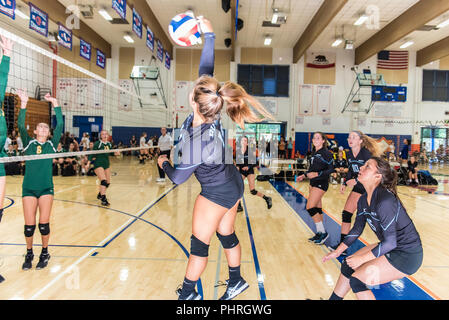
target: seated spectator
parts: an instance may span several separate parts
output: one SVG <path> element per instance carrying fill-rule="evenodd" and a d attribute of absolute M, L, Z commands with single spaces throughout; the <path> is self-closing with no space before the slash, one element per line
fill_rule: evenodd
<path fill-rule="evenodd" d="M 334 160 L 334 166 L 335 170 L 336 171 L 331 174 L 331 179 L 333 184 L 341 183 L 342 184 L 343 183 L 347 173 L 349 171 L 348 166 L 347 160 L 343 158 L 343 150 L 339 150 L 338 154 L 337 159 Z"/>
<path fill-rule="evenodd" d="M 8 163 L 5 163 L 5 171 L 6 175 L 20 175 L 22 170 L 22 163 L 20 162 L 12 162 Z M 12 144 L 9 144 L 8 149 L 9 150 L 5 152 L 8 157 L 13 157 L 18 156 L 18 153 L 15 148 Z"/>
<path fill-rule="evenodd" d="M 74 156 L 72 157 L 65 157 L 64 160 L 62 170 L 62 176 L 73 176 L 77 174 L 78 166 L 78 157 Z M 68 152 L 75 152 L 75 145 L 74 143 L 70 143 Z"/>
<path fill-rule="evenodd" d="M 418 162 L 416 161 L 414 156 L 411 156 L 407 163 L 408 179 L 409 177 L 408 182 L 410 184 L 412 184 L 412 178 L 415 185 L 419 184 L 417 171 L 416 168 L 418 164 Z"/>

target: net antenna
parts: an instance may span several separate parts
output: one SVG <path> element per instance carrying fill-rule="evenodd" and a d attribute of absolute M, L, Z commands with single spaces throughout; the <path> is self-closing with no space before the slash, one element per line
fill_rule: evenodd
<path fill-rule="evenodd" d="M 141 108 L 158 109 L 162 107 L 168 108 L 167 102 L 162 83 L 161 74 L 159 68 L 156 64 L 156 59 L 154 55 L 152 55 L 148 66 L 140 65 L 135 65 L 129 78 L 133 80 L 133 84 L 136 92 L 139 97 L 144 97 L 138 99 Z M 142 64 L 143 64 L 144 60 L 142 60 Z"/>
<path fill-rule="evenodd" d="M 355 79 L 350 92 L 345 102 L 345 104 L 341 112 L 342 113 L 347 112 L 364 113 L 368 114 L 372 108 L 375 102 L 372 99 L 372 90 L 374 86 L 386 86 L 386 83 L 384 79 L 382 74 L 373 74 L 370 69 L 363 69 L 361 73 L 358 70 L 358 65 L 350 68 L 355 74 Z"/>

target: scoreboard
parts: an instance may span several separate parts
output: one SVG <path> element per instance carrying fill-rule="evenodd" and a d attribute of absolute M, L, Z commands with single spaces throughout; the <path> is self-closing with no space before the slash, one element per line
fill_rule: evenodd
<path fill-rule="evenodd" d="M 382 101 L 401 102 L 405 102 L 407 97 L 407 87 L 399 86 L 372 86 L 372 101 Z"/>

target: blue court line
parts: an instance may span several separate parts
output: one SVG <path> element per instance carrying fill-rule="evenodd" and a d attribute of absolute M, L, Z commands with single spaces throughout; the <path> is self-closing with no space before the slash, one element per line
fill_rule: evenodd
<path fill-rule="evenodd" d="M 264 286 L 264 278 L 261 272 L 260 266 L 255 245 L 254 239 L 250 222 L 246 205 L 245 198 L 243 197 L 243 201 L 244 209 L 246 217 L 247 224 L 251 245 L 253 255 L 254 263 L 258 281 L 258 286 L 260 294 L 261 300 L 267 300 L 265 291 Z"/>
<path fill-rule="evenodd" d="M 433 300 L 435 299 L 413 282 L 407 277 L 392 283 L 388 283 L 380 285 L 375 289 L 371 289 L 377 300 Z M 269 181 L 302 220 L 314 231 L 316 227 L 312 219 L 305 209 L 306 207 L 306 199 L 296 190 L 284 181 Z M 323 215 L 323 223 L 330 236 L 326 243 L 326 245 L 339 242 L 341 228 L 339 224 L 325 213 Z M 352 254 L 365 246 L 359 239 L 352 246 L 348 248 L 348 255 Z M 341 262 L 342 256 L 337 259 Z"/>
<path fill-rule="evenodd" d="M 8 197 L 4 197 L 7 199 L 11 201 L 11 203 L 7 206 L 2 209 L 4 210 L 12 206 L 15 202 L 14 200 Z"/>

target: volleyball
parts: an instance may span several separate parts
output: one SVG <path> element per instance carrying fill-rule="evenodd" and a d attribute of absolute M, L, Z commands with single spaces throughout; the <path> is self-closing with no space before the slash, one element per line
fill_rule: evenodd
<path fill-rule="evenodd" d="M 191 10 L 190 12 L 182 13 L 175 16 L 171 21 L 169 27 L 169 34 L 170 36 L 176 44 L 184 47 L 188 47 L 193 46 L 197 44 L 201 44 L 201 35 L 198 23 Z"/>

